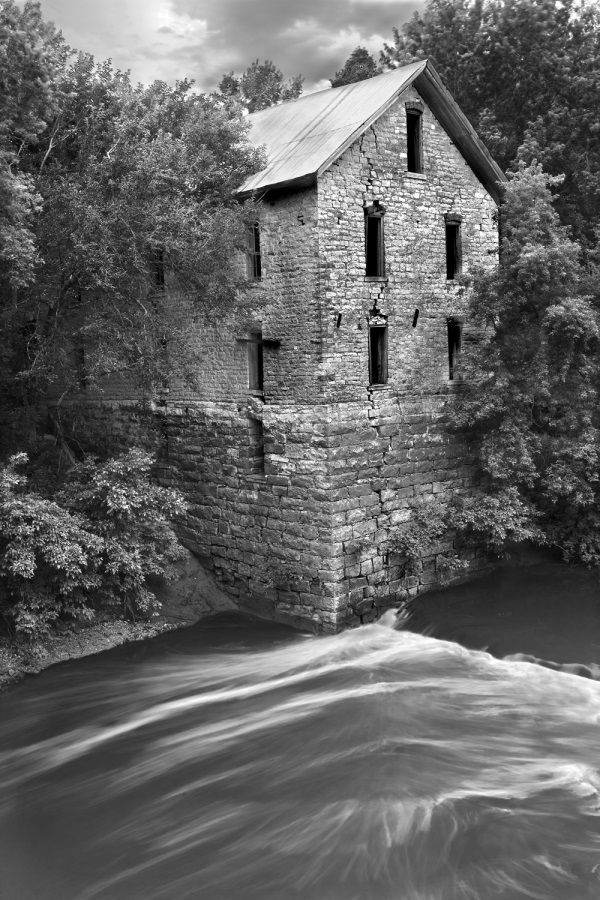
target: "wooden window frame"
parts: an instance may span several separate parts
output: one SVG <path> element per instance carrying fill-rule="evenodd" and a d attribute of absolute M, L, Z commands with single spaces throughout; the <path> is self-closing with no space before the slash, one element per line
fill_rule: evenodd
<path fill-rule="evenodd" d="M 260 227 L 258 222 L 254 222 L 247 225 L 247 243 L 246 252 L 247 274 L 248 280 L 253 281 L 260 281 L 262 278 L 262 267 L 260 241 Z"/>
<path fill-rule="evenodd" d="M 407 171 L 416 174 L 423 174 L 423 137 L 422 118 L 423 114 L 422 109 L 407 107 L 406 112 L 407 142 Z"/>
<path fill-rule="evenodd" d="M 448 281 L 453 281 L 460 277 L 462 270 L 462 245 L 461 220 L 457 218 L 447 218 L 445 224 L 446 256 L 446 277 Z"/>
<path fill-rule="evenodd" d="M 384 223 L 385 208 L 377 202 L 364 208 L 365 218 L 365 277 L 370 278 L 385 278 L 385 256 Z"/>

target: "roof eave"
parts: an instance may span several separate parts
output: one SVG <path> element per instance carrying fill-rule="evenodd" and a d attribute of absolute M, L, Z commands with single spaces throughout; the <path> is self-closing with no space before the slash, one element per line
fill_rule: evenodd
<path fill-rule="evenodd" d="M 324 162 L 314 171 L 289 179 L 264 183 L 255 188 L 243 186 L 236 194 L 240 201 L 252 196 L 262 197 L 268 192 L 298 189 L 313 185 L 320 176 L 397 101 L 399 96 L 411 85 L 415 86 L 482 184 L 498 205 L 502 199 L 502 185 L 507 179 L 430 63 L 425 61 L 400 85 L 394 93 L 348 136 Z"/>
<path fill-rule="evenodd" d="M 507 178 L 493 158 L 473 127 L 428 61 L 415 77 L 413 83 L 440 123 L 449 135 L 474 172 L 497 204 L 501 202 L 503 193 L 501 185 L 506 182 Z"/>
<path fill-rule="evenodd" d="M 248 199 L 249 197 L 262 198 L 268 193 L 301 189 L 313 186 L 316 182 L 317 174 L 315 172 L 282 181 L 281 180 L 271 183 L 262 184 L 258 187 L 245 189 L 243 188 L 236 192 L 236 197 L 240 200 Z"/>

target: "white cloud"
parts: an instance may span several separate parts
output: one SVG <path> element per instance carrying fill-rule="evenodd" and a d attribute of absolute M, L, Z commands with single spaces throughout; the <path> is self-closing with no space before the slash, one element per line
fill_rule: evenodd
<path fill-rule="evenodd" d="M 112 59 L 115 67 L 131 70 L 133 81 L 149 83 L 158 78 L 173 84 L 176 79 L 194 78 L 202 91 L 215 89 L 224 71 L 245 69 L 255 59 L 270 59 L 289 77 L 301 72 L 305 77 L 305 89 L 312 90 L 323 85 L 339 69 L 356 46 L 364 46 L 377 58 L 384 41 L 391 41 L 391 27 L 400 26 L 425 0 L 303 0 L 302 4 L 289 3 L 284 0 L 95 0 L 42 0 L 43 18 L 53 21 L 73 47 L 93 54 L 97 60 Z"/>

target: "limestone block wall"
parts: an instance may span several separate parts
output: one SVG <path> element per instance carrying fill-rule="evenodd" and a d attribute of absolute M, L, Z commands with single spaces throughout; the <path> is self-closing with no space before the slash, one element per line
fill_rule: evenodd
<path fill-rule="evenodd" d="M 249 297 L 244 298 L 245 308 L 249 303 L 252 314 L 244 313 L 250 327 L 262 327 L 263 337 L 276 343 L 265 347 L 264 384 L 265 404 L 320 402 L 323 393 L 322 380 L 319 376 L 322 363 L 322 311 L 319 291 L 318 268 L 318 225 L 316 188 L 289 193 L 281 192 L 265 196 L 259 205 L 259 215 L 262 279 L 250 286 Z M 247 382 L 242 388 L 242 393 L 247 390 Z"/>
<path fill-rule="evenodd" d="M 327 401 L 342 402 L 365 398 L 368 384 L 368 314 L 375 304 L 388 319 L 389 389 L 409 391 L 427 389 L 437 391 L 448 383 L 447 317 L 464 314 L 466 302 L 457 283 L 446 279 L 445 213 L 456 213 L 462 217 L 461 227 L 463 274 L 496 265 L 498 247 L 496 205 L 415 89 L 410 87 L 388 111 L 320 177 L 318 188 L 320 288 L 325 326 L 324 363 L 327 373 Z M 385 277 L 376 280 L 365 276 L 365 207 L 378 200 L 384 208 Z M 423 174 L 406 171 L 406 104 L 417 101 L 423 106 Z M 416 308 L 420 311 L 416 327 L 412 327 Z M 465 323 L 464 338 L 468 342 L 469 326 Z"/>
<path fill-rule="evenodd" d="M 460 381 L 449 377 L 448 317 L 465 318 L 466 296 L 458 281 L 446 279 L 446 213 L 461 216 L 462 273 L 497 265 L 496 205 L 414 88 L 410 88 L 320 179 L 318 188 L 320 285 L 325 321 L 324 359 L 326 392 L 332 415 L 329 448 L 334 540 L 344 563 L 338 587 L 340 623 L 355 623 L 375 618 L 383 608 L 439 584 L 447 575 L 440 555 L 455 550 L 452 534 L 413 568 L 398 550 L 400 529 L 414 518 L 415 508 L 430 497 L 444 501 L 473 489 L 473 467 L 466 451 L 449 428 Z M 365 276 L 365 208 L 377 202 L 384 208 L 385 275 L 378 279 Z M 387 324 L 388 380 L 386 385 L 369 385 L 369 313 L 375 308 Z M 423 173 L 407 173 L 406 138 L 406 105 L 419 101 L 422 111 Z M 472 550 L 459 553 L 472 571 L 483 565 L 483 557 Z M 469 322 L 463 322 L 463 352 L 468 352 Z"/>
<path fill-rule="evenodd" d="M 107 393 L 89 405 L 88 413 L 118 446 L 141 439 L 159 450 L 159 478 L 182 489 L 189 503 L 188 517 L 179 526 L 183 539 L 214 570 L 221 584 L 242 606 L 304 628 L 330 631 L 376 618 L 383 609 L 440 583 L 440 555 L 453 547 L 453 535 L 447 535 L 427 557 L 411 568 L 399 549 L 399 532 L 422 501 L 472 491 L 474 467 L 449 426 L 460 382 L 449 378 L 447 317 L 464 317 L 466 299 L 459 284 L 446 278 L 445 213 L 461 215 L 463 272 L 497 264 L 496 206 L 426 105 L 422 104 L 424 172 L 406 172 L 406 103 L 420 100 L 412 88 L 322 175 L 314 189 L 266 194 L 259 207 L 262 277 L 233 308 L 208 326 L 190 325 L 202 351 L 197 389 L 173 385 L 140 416 L 137 396 Z M 366 278 L 364 208 L 377 201 L 384 207 L 385 276 Z M 374 307 L 387 323 L 389 378 L 385 385 L 369 385 L 369 316 Z M 264 392 L 249 390 L 247 339 L 252 331 L 262 331 L 264 346 Z M 471 550 L 465 556 L 474 571 L 483 561 Z M 470 325 L 465 321 L 463 336 L 467 345 Z"/>

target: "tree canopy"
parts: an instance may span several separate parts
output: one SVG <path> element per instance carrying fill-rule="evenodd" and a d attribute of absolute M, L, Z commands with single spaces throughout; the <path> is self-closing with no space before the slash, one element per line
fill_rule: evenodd
<path fill-rule="evenodd" d="M 250 114 L 281 102 L 298 98 L 302 92 L 302 86 L 304 79 L 302 75 L 295 76 L 287 82 L 284 81 L 282 72 L 269 60 L 261 62 L 257 59 L 238 77 L 233 71 L 224 75 L 219 85 L 221 95 L 238 100 Z"/>
<path fill-rule="evenodd" d="M 247 127 L 239 106 L 220 97 L 193 93 L 190 82 L 133 87 L 127 75 L 85 54 L 73 54 L 50 25 L 43 22 L 38 4 L 27 2 L 22 11 L 10 0 L 0 0 L 0 65 L 2 120 L 0 152 L 5 163 L 0 178 L 0 323 L 4 338 L 0 354 L 0 385 L 5 406 L 3 440 L 9 444 L 35 429 L 37 410 L 51 383 L 68 396 L 114 372 L 125 373 L 149 391 L 175 370 L 179 377 L 193 376 L 195 348 L 190 338 L 189 317 L 218 315 L 245 283 L 230 259 L 244 241 L 244 213 L 233 195 L 239 184 L 262 164 L 262 156 L 246 140 Z M 189 301 L 186 307 L 165 303 L 164 279 Z"/>
<path fill-rule="evenodd" d="M 465 504 L 454 524 L 492 530 L 501 521 L 504 532 L 532 537 L 561 549 L 566 558 L 600 565 L 600 450 L 598 426 L 598 390 L 600 383 L 600 320 L 597 278 L 581 263 L 581 248 L 573 241 L 554 210 L 551 192 L 555 180 L 543 172 L 540 165 L 520 165 L 505 187 L 500 268 L 476 277 L 472 286 L 471 311 L 473 321 L 485 329 L 481 340 L 465 356 L 463 389 L 459 397 L 456 422 L 475 453 L 482 476 L 480 497 Z"/>
<path fill-rule="evenodd" d="M 391 67 L 429 58 L 488 147 L 510 177 L 500 211 L 501 233 L 501 264 L 495 272 L 477 275 L 470 287 L 471 317 L 483 329 L 481 342 L 470 344 L 463 361 L 465 380 L 459 394 L 456 423 L 475 454 L 481 477 L 476 497 L 460 501 L 448 520 L 464 531 L 474 530 L 498 549 L 506 538 L 532 538 L 561 549 L 565 558 L 600 565 L 600 455 L 598 405 L 600 378 L 600 313 L 597 247 L 600 212 L 600 147 L 596 109 L 600 108 L 600 10 L 596 3 L 513 0 L 429 0 L 424 11 L 394 33 L 394 44 L 383 47 L 381 65 Z"/>
<path fill-rule="evenodd" d="M 378 70 L 377 65 L 374 59 L 365 48 L 358 46 L 349 56 L 341 70 L 338 71 L 330 81 L 333 88 L 334 88 L 368 79 L 378 74 Z"/>

